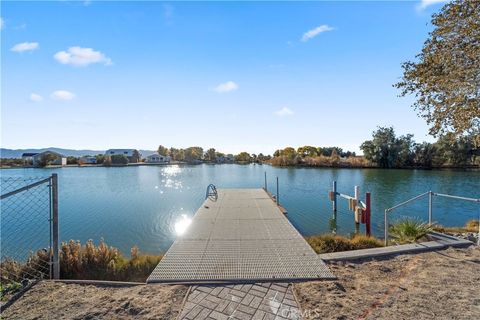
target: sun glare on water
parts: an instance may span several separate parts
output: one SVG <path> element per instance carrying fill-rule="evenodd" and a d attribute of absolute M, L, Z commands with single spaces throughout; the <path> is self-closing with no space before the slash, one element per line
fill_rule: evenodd
<path fill-rule="evenodd" d="M 190 224 L 191 224 L 192 220 L 191 218 L 190 218 L 186 215 L 182 214 L 180 219 L 176 221 L 174 226 L 175 232 L 178 235 L 180 235 L 184 234 Z"/>

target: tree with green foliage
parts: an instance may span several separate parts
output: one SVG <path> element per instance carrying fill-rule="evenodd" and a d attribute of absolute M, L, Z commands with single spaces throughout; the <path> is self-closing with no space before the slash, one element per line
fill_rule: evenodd
<path fill-rule="evenodd" d="M 199 147 L 190 147 L 184 150 L 185 160 L 189 162 L 192 162 L 201 161 L 203 157 L 203 148 Z"/>
<path fill-rule="evenodd" d="M 41 156 L 39 161 L 38 164 L 39 166 L 44 167 L 45 167 L 54 163 L 58 158 L 58 157 L 56 154 L 48 152 L 47 152 Z"/>
<path fill-rule="evenodd" d="M 169 154 L 169 150 L 165 147 L 163 145 L 159 145 L 158 150 L 157 148 L 157 153 L 160 155 L 164 156 L 168 156 Z"/>
<path fill-rule="evenodd" d="M 401 95 L 415 94 L 416 99 L 413 106 L 430 126 L 430 133 L 436 136 L 452 131 L 458 137 L 467 134 L 473 135 L 475 145 L 480 147 L 480 1 L 456 0 L 445 5 L 440 12 L 432 16 L 432 24 L 434 28 L 430 34 L 415 62 L 407 61 L 402 66 L 404 70 L 403 79 L 394 86 L 402 90 Z"/>
<path fill-rule="evenodd" d="M 105 155 L 103 154 L 99 154 L 95 156 L 97 164 L 103 164 L 105 159 Z"/>
<path fill-rule="evenodd" d="M 252 159 L 251 155 L 247 152 L 242 152 L 235 156 L 235 161 L 240 162 L 251 162 L 252 160 Z"/>
<path fill-rule="evenodd" d="M 297 149 L 297 153 L 303 158 L 308 157 L 314 157 L 318 155 L 318 150 L 316 147 L 312 146 L 302 146 Z"/>
<path fill-rule="evenodd" d="M 133 150 L 132 155 L 130 158 L 129 162 L 136 163 L 140 162 L 141 158 L 141 154 L 138 150 L 134 149 L 136 150 Z"/>
<path fill-rule="evenodd" d="M 413 139 L 413 135 L 409 134 L 403 136 L 397 137 L 393 128 L 394 127 L 380 127 L 372 133 L 373 139 L 365 141 L 360 147 L 363 152 L 366 159 L 375 163 L 382 168 L 390 168 L 408 166 L 413 165 L 415 143 Z"/>
<path fill-rule="evenodd" d="M 208 149 L 204 156 L 205 160 L 209 161 L 210 162 L 216 162 L 217 154 L 216 150 L 213 148 L 209 148 L 211 149 Z"/>
<path fill-rule="evenodd" d="M 125 165 L 129 163 L 129 161 L 127 157 L 125 155 L 121 154 L 117 154 L 109 156 L 109 160 L 108 162 L 115 165 Z"/>
<path fill-rule="evenodd" d="M 78 164 L 79 158 L 72 156 L 68 156 L 67 159 L 67 165 L 71 165 Z"/>

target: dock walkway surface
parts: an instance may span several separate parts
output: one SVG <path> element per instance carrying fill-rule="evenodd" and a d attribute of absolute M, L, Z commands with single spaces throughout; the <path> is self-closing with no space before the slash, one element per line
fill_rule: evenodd
<path fill-rule="evenodd" d="M 306 280 L 331 279 L 335 278 L 326 265 L 284 215 L 276 204 L 263 189 L 219 189 L 217 199 L 208 198 L 196 213 L 190 225 L 184 234 L 178 237 L 147 280 L 148 283 L 186 283 L 193 284 L 275 282 L 284 282 Z"/>

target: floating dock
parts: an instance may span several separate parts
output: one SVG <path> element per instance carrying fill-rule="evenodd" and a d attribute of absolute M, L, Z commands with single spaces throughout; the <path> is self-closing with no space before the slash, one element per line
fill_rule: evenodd
<path fill-rule="evenodd" d="M 333 275 L 325 264 L 288 220 L 277 205 L 263 189 L 218 189 L 218 197 L 209 197 L 198 210 L 186 232 L 177 238 L 147 280 L 148 283 L 207 283 L 279 281 L 292 281 L 322 279 L 333 279 Z"/>

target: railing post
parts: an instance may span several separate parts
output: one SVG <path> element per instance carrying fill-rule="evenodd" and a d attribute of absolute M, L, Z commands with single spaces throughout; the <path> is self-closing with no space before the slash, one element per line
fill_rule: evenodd
<path fill-rule="evenodd" d="M 384 238 L 385 236 L 384 243 L 385 247 L 388 246 L 388 239 L 389 235 L 388 224 L 388 211 L 389 210 L 385 209 L 384 218 L 384 229 L 385 227 L 384 234 Z"/>
<path fill-rule="evenodd" d="M 333 198 L 332 202 L 333 206 L 333 211 L 336 212 L 337 210 L 337 182 L 335 181 L 333 181 L 332 189 L 333 194 Z"/>
<path fill-rule="evenodd" d="M 265 170 L 264 175 L 264 185 L 265 191 L 269 192 L 268 191 L 267 186 L 267 174 Z"/>
<path fill-rule="evenodd" d="M 432 225 L 432 217 L 433 201 L 433 195 L 432 191 L 429 191 L 429 197 L 428 201 L 429 201 L 428 213 L 429 225 Z"/>
<path fill-rule="evenodd" d="M 59 232 L 58 209 L 58 177 L 55 173 L 51 175 L 52 209 L 52 230 L 53 242 L 52 246 L 53 254 L 53 279 L 60 279 L 59 249 Z"/>
<path fill-rule="evenodd" d="M 371 236 L 371 195 L 368 191 L 365 196 L 366 206 L 366 234 L 367 236 Z"/>
<path fill-rule="evenodd" d="M 278 175 L 276 178 L 276 202 L 278 206 L 279 204 L 279 184 Z"/>

